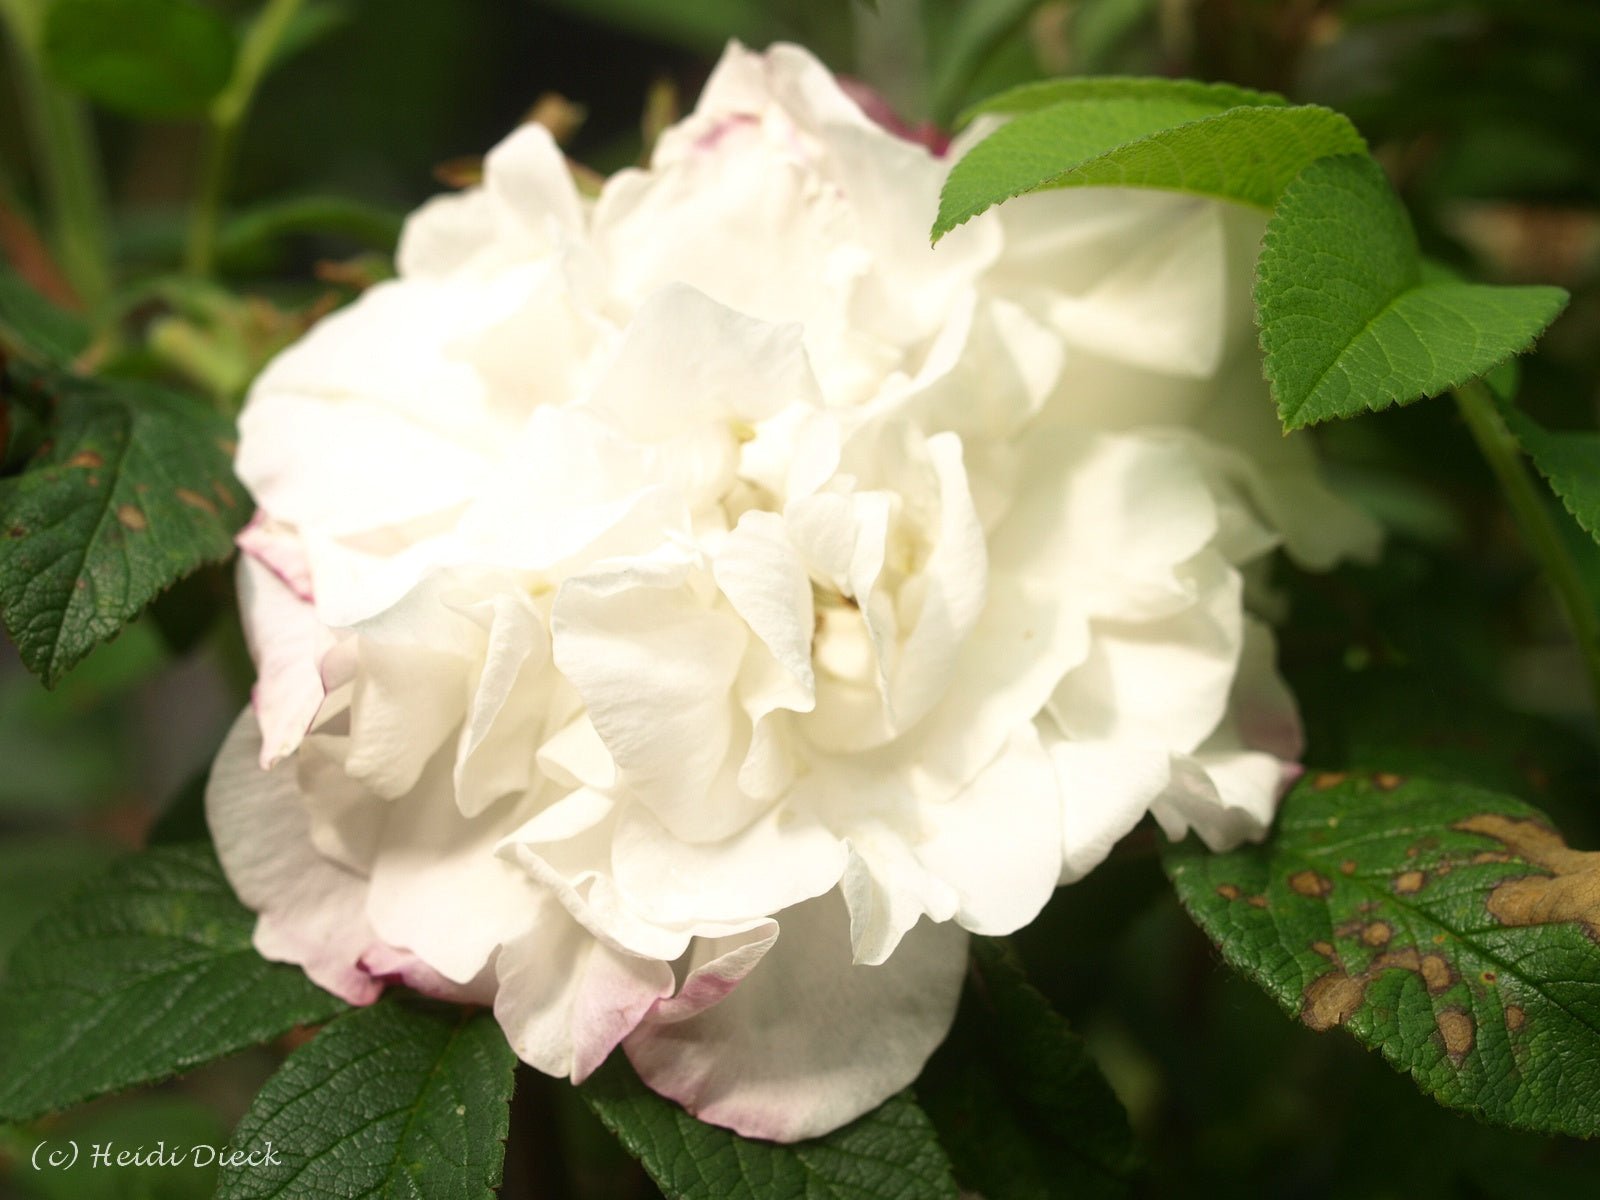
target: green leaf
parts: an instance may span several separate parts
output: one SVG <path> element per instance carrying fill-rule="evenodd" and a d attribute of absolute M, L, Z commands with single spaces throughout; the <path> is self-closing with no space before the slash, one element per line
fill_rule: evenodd
<path fill-rule="evenodd" d="M 1457 387 L 1527 349 L 1564 307 L 1568 293 L 1556 287 L 1503 287 L 1466 283 L 1423 271 L 1410 221 L 1378 165 L 1365 156 L 1344 155 L 1311 164 L 1286 190 L 1267 228 L 1257 265 L 1255 294 L 1266 372 L 1286 430 L 1405 403 Z"/>
<path fill-rule="evenodd" d="M 1205 195 L 1270 209 L 1286 186 L 1305 165 L 1323 156 L 1365 151 L 1364 141 L 1344 116 L 1315 106 L 1284 107 L 1266 102 L 1234 107 L 1238 89 L 1175 84 L 1143 94 L 1088 96 L 1024 112 L 979 143 L 955 165 L 946 181 L 933 231 L 934 240 L 993 205 L 1030 191 L 1067 186 L 1143 187 Z"/>
<path fill-rule="evenodd" d="M 1589 431 L 1554 432 L 1547 430 L 1518 410 L 1504 405 L 1503 414 L 1508 425 L 1568 511 L 1591 536 L 1600 542 L 1600 433 Z"/>
<path fill-rule="evenodd" d="M 1539 811 L 1510 797 L 1460 784 L 1379 774 L 1368 778 L 1323 772 L 1301 782 L 1285 801 L 1275 836 L 1267 844 L 1213 856 L 1191 839 L 1167 851 L 1166 866 L 1184 904 L 1229 961 L 1313 1030 L 1344 1027 L 1444 1104 L 1513 1127 L 1586 1136 L 1600 1134 L 1600 953 L 1600 854 L 1569 850 Z"/>
<path fill-rule="evenodd" d="M 0 348 L 16 353 L 28 353 L 46 362 L 65 364 L 76 358 L 89 344 L 92 332 L 82 319 L 58 307 L 37 292 L 13 271 L 0 264 Z"/>
<path fill-rule="evenodd" d="M 971 107 L 959 119 L 965 123 L 982 114 L 1020 114 L 1033 112 L 1065 103 L 1114 99 L 1151 100 L 1171 100 L 1192 103 L 1212 112 L 1220 112 L 1240 106 L 1285 106 L 1288 102 L 1278 94 L 1227 84 L 1128 76 L 1103 76 L 1054 79 L 1027 83 L 997 94 Z"/>
<path fill-rule="evenodd" d="M 0 843 L 0 980 L 4 977 L 3 963 L 36 920 L 91 877 L 103 873 L 115 854 L 109 843 L 80 834 L 35 834 L 10 837 Z"/>
<path fill-rule="evenodd" d="M 35 926 L 12 957 L 0 996 L 0 1120 L 27 1120 L 108 1092 L 159 1079 L 276 1037 L 299 1025 L 324 1021 L 346 1006 L 314 985 L 296 968 L 263 960 L 250 943 L 255 916 L 237 903 L 208 844 L 160 848 L 129 857 Z"/>
<path fill-rule="evenodd" d="M 1135 1147 L 1126 1114 L 1079 1038 L 1026 978 L 1019 962 L 1006 944 L 979 937 L 973 941 L 972 975 L 953 1034 L 934 1056 L 917 1087 L 924 1106 L 937 1128 L 963 1185 L 993 1200 L 1047 1200 L 1122 1196 L 1130 1193 L 1137 1168 Z"/>
<path fill-rule="evenodd" d="M 29 668 L 51 684 L 99 643 L 113 636 L 161 591 L 205 563 L 224 560 L 233 553 L 232 537 L 250 511 L 248 499 L 230 471 L 233 429 L 226 419 L 183 395 L 125 381 L 100 381 L 13 367 L 8 378 L 18 397 L 37 410 L 50 410 L 50 439 L 20 475 L 0 480 L 0 617 Z"/>
<path fill-rule="evenodd" d="M 516 1061 L 497 1022 L 484 1010 L 413 1006 L 389 997 L 374 1006 L 350 1012 L 327 1026 L 312 1042 L 296 1051 L 264 1086 L 237 1129 L 231 1146 L 247 1153 L 273 1147 L 275 1162 L 223 1166 L 217 1200 L 294 1200 L 313 1195 L 440 1200 L 491 1200 L 500 1181 Z"/>
<path fill-rule="evenodd" d="M 230 80 L 236 48 L 233 30 L 219 13 L 195 0 L 53 0 L 46 17 L 42 50 L 50 70 L 65 83 L 107 107 L 138 117 L 198 116 Z"/>
<path fill-rule="evenodd" d="M 745 1139 L 725 1129 L 702 1123 L 640 1082 L 622 1055 L 616 1054 L 579 1089 L 592 1109 L 638 1159 L 670 1200 L 956 1200 L 957 1190 L 929 1120 L 907 1092 L 894 1097 L 869 1114 L 824 1137 L 787 1145 Z"/>

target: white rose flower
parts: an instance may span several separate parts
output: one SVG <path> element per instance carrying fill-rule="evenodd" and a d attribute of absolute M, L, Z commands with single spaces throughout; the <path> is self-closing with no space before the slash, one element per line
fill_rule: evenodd
<path fill-rule="evenodd" d="M 1279 544 L 1313 567 L 1371 545 L 1371 527 L 1321 488 L 1301 440 L 1278 435 L 1259 375 L 1248 311 L 1249 264 L 1260 221 L 1216 203 L 1160 194 L 1084 190 L 1023 199 L 929 247 L 926 234 L 949 162 L 871 123 L 816 61 L 792 46 L 757 54 L 731 46 L 693 114 L 664 135 L 648 170 L 623 171 L 585 200 L 545 131 L 525 126 L 489 154 L 483 187 L 430 202 L 406 226 L 398 276 L 317 327 L 263 372 L 242 415 L 237 470 L 261 509 L 241 538 L 241 604 L 260 683 L 218 758 L 207 801 L 221 860 L 242 899 L 260 914 L 255 944 L 356 1004 L 397 980 L 432 994 L 491 1004 L 518 1055 L 541 1070 L 582 1080 L 620 1044 L 647 1083 L 702 1117 L 750 1136 L 789 1140 L 825 1133 L 912 1081 L 953 1019 L 969 932 L 1004 935 L 1033 919 L 1059 883 L 1080 877 L 1149 811 L 1174 838 L 1191 828 L 1216 848 L 1262 834 L 1300 749 L 1293 703 L 1274 673 L 1267 627 L 1245 611 L 1245 574 Z"/>

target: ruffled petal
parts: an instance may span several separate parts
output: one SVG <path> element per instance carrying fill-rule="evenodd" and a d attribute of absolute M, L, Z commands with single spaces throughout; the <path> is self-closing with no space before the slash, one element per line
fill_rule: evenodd
<path fill-rule="evenodd" d="M 1159 745 L 1133 742 L 1070 742 L 1048 731 L 1044 738 L 1057 776 L 1061 807 L 1061 884 L 1077 881 L 1105 860 L 1116 842 L 1132 830 L 1167 790 L 1172 776 L 1170 751 Z"/>
<path fill-rule="evenodd" d="M 317 617 L 314 606 L 286 583 L 281 571 L 247 549 L 241 554 L 236 571 L 236 583 L 247 644 L 257 669 L 257 681 L 252 690 L 252 704 L 260 724 L 262 743 L 260 767 L 266 769 L 295 752 L 326 698 L 320 671 L 321 660 L 334 643 L 334 635 Z"/>
<path fill-rule="evenodd" d="M 594 1071 L 623 1037 L 632 1032 L 653 1004 L 673 991 L 674 979 L 669 964 L 624 953 L 594 939 L 549 897 L 530 907 L 530 933 L 506 945 L 498 959 L 494 1012 L 517 1056 L 541 1071 L 579 1083 Z"/>
<path fill-rule="evenodd" d="M 706 796 L 727 762 L 735 735 L 732 690 L 748 635 L 742 622 L 727 610 L 707 608 L 689 588 L 687 564 L 638 563 L 567 580 L 557 594 L 552 616 L 554 661 L 583 698 L 590 718 L 617 766 L 620 780 L 672 830 L 692 841 L 722 837 L 745 824 L 754 813 L 706 804 Z"/>
<path fill-rule="evenodd" d="M 865 1113 L 914 1080 L 953 1020 L 966 964 L 967 933 L 956 925 L 921 925 L 908 933 L 896 955 L 882 966 L 852 965 L 845 945 L 846 912 L 833 893 L 778 914 L 779 935 L 769 951 L 718 1003 L 678 1020 L 671 1011 L 648 1016 L 622 1044 L 642 1080 L 701 1119 L 751 1137 L 790 1142 L 825 1133 Z M 696 950 L 701 966 L 728 952 L 715 944 Z"/>
<path fill-rule="evenodd" d="M 436 197 L 407 220 L 396 256 L 400 275 L 413 279 L 439 278 L 471 270 L 488 271 L 549 253 L 562 234 L 572 235 L 581 229 L 583 218 L 581 202 L 563 157 L 547 129 L 533 122 L 521 126 L 485 156 L 485 184 L 458 195 Z"/>
<path fill-rule="evenodd" d="M 253 945 L 266 959 L 300 965 L 314 982 L 353 1004 L 371 1004 L 382 991 L 382 984 L 359 966 L 362 956 L 379 939 L 365 918 L 366 880 L 322 856 L 313 845 L 292 762 L 281 763 L 269 771 L 260 768 L 261 736 L 255 716 L 248 708 L 234 723 L 214 763 L 206 791 L 207 818 L 221 864 L 241 902 L 258 913 Z"/>
<path fill-rule="evenodd" d="M 384 805 L 382 830 L 373 857 L 365 909 L 368 921 L 383 941 L 410 951 L 446 979 L 464 985 L 480 974 L 502 944 L 526 933 L 540 891 L 526 873 L 497 856 L 496 849 L 506 831 L 516 827 L 527 808 L 525 797 L 508 798 L 466 821 L 449 801 L 449 763 L 442 754 L 414 793 Z"/>

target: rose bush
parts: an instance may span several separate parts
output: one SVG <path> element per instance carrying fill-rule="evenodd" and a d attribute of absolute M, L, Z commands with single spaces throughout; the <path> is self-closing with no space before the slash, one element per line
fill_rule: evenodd
<path fill-rule="evenodd" d="M 1156 193 L 1080 189 L 1022 198 L 929 247 L 926 234 L 950 160 L 882 129 L 802 50 L 729 48 L 692 114 L 663 135 L 648 169 L 623 171 L 585 198 L 545 130 L 525 126 L 489 154 L 482 187 L 431 201 L 409 221 L 397 278 L 322 323 L 262 373 L 243 412 L 236 470 L 260 507 L 240 541 L 242 610 L 260 681 L 215 765 L 207 806 L 223 865 L 258 919 L 256 945 L 358 1005 L 394 982 L 492 1006 L 518 1055 L 541 1070 L 582 1080 L 619 1044 L 648 1084 L 701 1116 L 749 1135 L 790 1141 L 836 1128 L 912 1080 L 953 1019 L 969 932 L 1003 935 L 1032 920 L 1058 884 L 1084 875 L 1145 815 L 1219 849 L 1262 834 L 1300 751 L 1295 706 L 1275 673 L 1262 566 L 1277 546 L 1311 569 L 1372 548 L 1374 528 L 1322 487 L 1304 441 L 1280 436 L 1261 379 L 1247 293 L 1262 217 L 1216 202 Z"/>

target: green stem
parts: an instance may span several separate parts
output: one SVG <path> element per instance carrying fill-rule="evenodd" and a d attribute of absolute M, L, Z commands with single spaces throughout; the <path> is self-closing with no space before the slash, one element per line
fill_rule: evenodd
<path fill-rule="evenodd" d="M 203 276 L 213 271 L 222 206 L 238 138 L 259 85 L 289 25 L 301 7 L 304 0 L 270 0 L 244 36 L 230 83 L 214 100 L 209 118 L 210 134 L 203 162 L 201 185 L 192 216 L 185 260 L 188 273 Z"/>
<path fill-rule="evenodd" d="M 88 115 L 82 105 L 48 79 L 38 56 L 42 32 L 38 7 L 19 0 L 0 0 L 0 19 L 7 27 L 18 84 L 28 113 L 31 139 L 49 212 L 49 225 L 59 263 L 86 308 L 95 313 L 109 297 L 111 289 L 110 249 L 103 186 Z"/>
<path fill-rule="evenodd" d="M 1592 600 L 1548 504 L 1542 487 L 1533 479 L 1523 459 L 1520 443 L 1506 426 L 1486 385 L 1475 380 L 1455 390 L 1458 406 L 1478 446 L 1496 476 L 1507 501 L 1517 519 L 1529 549 L 1543 569 L 1558 598 L 1580 648 L 1596 706 L 1600 711 L 1600 608 Z"/>

